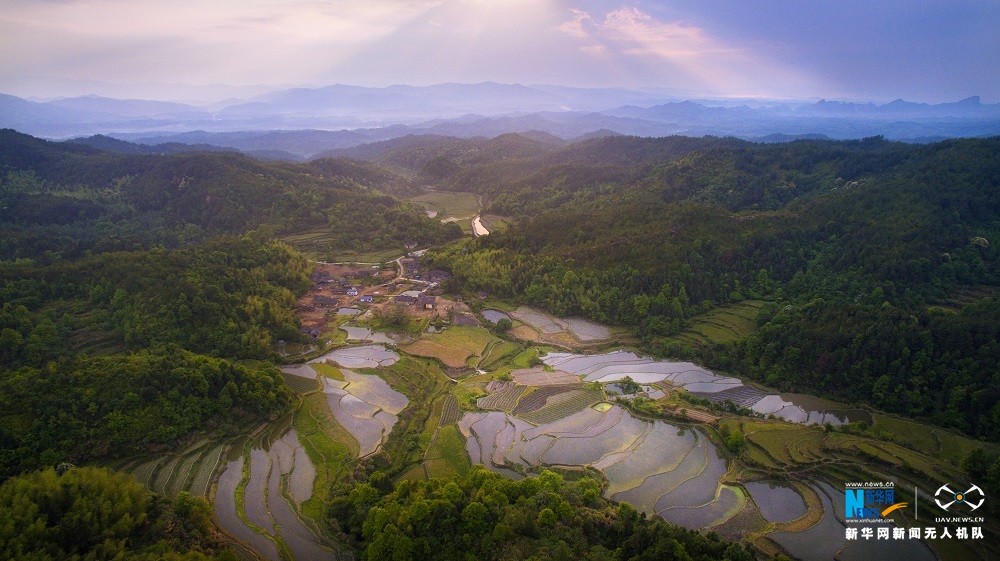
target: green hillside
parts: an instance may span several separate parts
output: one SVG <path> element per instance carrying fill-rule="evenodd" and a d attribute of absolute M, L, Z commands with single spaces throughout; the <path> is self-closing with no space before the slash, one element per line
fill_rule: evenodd
<path fill-rule="evenodd" d="M 995 346 L 998 300 L 989 296 L 1000 282 L 996 266 L 1000 244 L 1000 196 L 993 181 L 1000 173 L 1000 139 L 958 140 L 922 146 L 888 143 L 878 138 L 846 142 L 801 141 L 778 146 L 704 139 L 711 147 L 674 158 L 615 168 L 616 150 L 646 144 L 648 153 L 680 142 L 669 139 L 615 139 L 598 139 L 563 149 L 568 153 L 603 142 L 607 156 L 586 163 L 545 168 L 531 177 L 531 186 L 495 181 L 491 200 L 520 219 L 518 227 L 435 252 L 435 265 L 452 270 L 460 288 L 518 298 L 561 315 L 578 314 L 635 329 L 650 350 L 675 356 L 696 356 L 709 364 L 783 388 L 809 390 L 859 401 L 994 439 L 1000 439 L 1000 386 L 992 375 L 1000 352 Z M 706 345 L 691 337 L 674 338 L 692 326 L 692 317 L 747 298 L 772 301 L 755 320 L 763 327 L 749 337 Z M 968 303 L 957 315 L 932 306 L 970 288 L 987 297 Z M 575 181 L 574 175 L 602 169 L 606 180 Z"/>

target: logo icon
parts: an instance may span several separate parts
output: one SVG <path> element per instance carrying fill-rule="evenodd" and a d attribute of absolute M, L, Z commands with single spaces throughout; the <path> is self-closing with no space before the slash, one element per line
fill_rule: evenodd
<path fill-rule="evenodd" d="M 973 511 L 979 508 L 985 501 L 985 497 L 984 493 L 977 485 L 973 485 L 967 490 L 963 492 L 956 492 L 950 489 L 946 483 L 940 487 L 935 494 L 935 501 L 938 506 L 947 512 L 955 503 L 967 505 Z"/>
<path fill-rule="evenodd" d="M 845 509 L 847 518 L 884 518 L 893 511 L 906 507 L 909 504 L 904 502 L 896 503 L 894 490 L 890 488 L 850 488 L 845 490 Z"/>

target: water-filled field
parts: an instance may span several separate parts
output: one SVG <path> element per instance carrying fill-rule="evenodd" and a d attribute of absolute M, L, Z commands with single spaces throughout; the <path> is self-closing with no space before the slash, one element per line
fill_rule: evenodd
<path fill-rule="evenodd" d="M 397 420 L 397 415 L 409 404 L 406 396 L 394 390 L 378 376 L 361 374 L 345 368 L 339 371 L 343 381 L 324 378 L 323 391 L 326 395 L 329 408 L 337 422 L 352 435 L 358 443 L 360 457 L 368 456 L 377 451 Z M 390 352 L 394 358 L 398 356 Z"/>
<path fill-rule="evenodd" d="M 348 341 L 358 341 L 372 343 L 395 344 L 396 342 L 389 334 L 382 332 L 374 332 L 368 328 L 349 326 L 341 326 L 340 329 L 346 332 Z"/>
<path fill-rule="evenodd" d="M 521 306 L 510 314 L 514 318 L 530 326 L 543 335 L 550 335 L 567 334 L 579 342 L 584 343 L 606 340 L 610 338 L 610 331 L 607 326 L 582 318 L 573 317 L 569 318 L 558 318 L 540 310 L 525 306 Z"/>
<path fill-rule="evenodd" d="M 871 423 L 871 415 L 866 411 L 848 408 L 822 400 L 795 394 L 770 394 L 751 386 L 745 385 L 740 379 L 718 375 L 691 362 L 675 362 L 641 357 L 633 352 L 617 351 L 598 355 L 586 355 L 567 353 L 550 353 L 542 358 L 544 364 L 558 372 L 565 372 L 588 381 L 607 383 L 622 380 L 627 376 L 641 384 L 654 384 L 666 382 L 699 396 L 715 401 L 727 399 L 766 415 L 771 414 L 789 421 L 804 424 L 820 424 L 829 423 L 835 425 L 861 420 Z"/>
<path fill-rule="evenodd" d="M 511 319 L 506 313 L 499 311 L 490 309 L 482 310 L 483 317 L 488 321 L 496 325 L 501 319 Z"/>
<path fill-rule="evenodd" d="M 221 527 L 241 540 L 268 559 L 272 561 L 280 561 L 277 548 L 274 542 L 252 528 L 239 516 L 237 508 L 236 491 L 243 475 L 244 458 L 241 456 L 236 460 L 229 462 L 219 479 L 215 499 L 215 515 Z"/>
<path fill-rule="evenodd" d="M 802 497 L 791 488 L 768 482 L 749 482 L 744 485 L 757 505 L 763 517 L 770 522 L 789 522 L 806 514 L 806 504 Z"/>
<path fill-rule="evenodd" d="M 817 487 L 824 511 L 823 518 L 815 525 L 801 532 L 777 532 L 767 536 L 778 543 L 794 556 L 805 561 L 819 561 L 837 558 L 847 560 L 876 559 L 894 561 L 932 561 L 936 559 L 935 555 L 923 542 L 916 540 L 861 540 L 848 542 L 845 537 L 845 527 L 836 515 L 843 516 L 844 500 L 834 500 L 843 497 L 843 490 L 838 491 L 828 484 L 821 483 Z"/>
<path fill-rule="evenodd" d="M 399 360 L 399 356 L 394 352 L 387 349 L 382 345 L 365 345 L 367 346 L 339 348 L 308 363 L 313 363 L 331 361 L 345 368 L 377 368 L 381 366 L 390 366 Z"/>
<path fill-rule="evenodd" d="M 215 512 L 221 526 L 269 559 L 280 561 L 278 550 L 281 544 L 298 560 L 335 560 L 339 558 L 330 544 L 299 515 L 293 503 L 298 504 L 310 495 L 316 471 L 304 453 L 299 453 L 302 448 L 294 431 L 290 431 L 268 444 L 262 440 L 249 449 L 249 477 L 244 477 L 245 456 L 241 455 L 227 464 L 220 477 L 215 499 Z M 242 483 L 242 504 L 235 498 Z"/>
<path fill-rule="evenodd" d="M 588 466 L 602 471 L 609 480 L 606 497 L 629 502 L 649 514 L 658 514 L 674 522 L 694 529 L 723 522 L 741 510 L 746 499 L 742 489 L 719 485 L 727 469 L 726 460 L 699 429 L 681 428 L 659 420 L 651 421 L 639 419 L 617 405 L 600 410 L 588 407 L 554 421 L 534 426 L 519 418 L 497 411 L 486 413 L 466 413 L 458 423 L 458 428 L 467 440 L 466 447 L 472 461 L 499 473 L 511 473 L 512 466 Z"/>
<path fill-rule="evenodd" d="M 561 385 L 568 384 L 579 384 L 580 380 L 578 376 L 558 370 L 547 371 L 541 366 L 537 367 L 522 369 L 518 369 L 511 371 L 511 376 L 516 383 L 529 386 Z"/>

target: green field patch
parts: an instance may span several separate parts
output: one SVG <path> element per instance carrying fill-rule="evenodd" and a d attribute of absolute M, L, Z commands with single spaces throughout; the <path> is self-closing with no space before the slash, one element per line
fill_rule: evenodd
<path fill-rule="evenodd" d="M 510 225 L 509 219 L 500 216 L 488 214 L 481 215 L 481 222 L 486 229 L 490 232 L 505 232 Z"/>
<path fill-rule="evenodd" d="M 781 469 L 785 466 L 770 456 L 764 448 L 753 442 L 748 442 L 744 452 L 754 464 L 770 469 Z"/>
<path fill-rule="evenodd" d="M 877 454 L 880 458 L 897 467 L 904 468 L 917 471 L 934 481 L 947 482 L 949 479 L 946 473 L 942 472 L 934 462 L 926 456 L 892 443 L 886 442 L 873 442 L 869 445 L 858 445 L 867 452 L 872 448 L 882 451 L 884 454 Z"/>
<path fill-rule="evenodd" d="M 821 429 L 804 429 L 795 434 L 791 435 L 786 443 L 786 447 L 790 456 L 795 463 L 804 464 L 820 461 L 823 457 L 823 448 L 826 435 Z"/>
<path fill-rule="evenodd" d="M 344 375 L 338 368 L 327 362 L 315 362 L 309 364 L 309 367 L 313 369 L 319 375 L 340 381 L 345 381 Z"/>
<path fill-rule="evenodd" d="M 955 465 L 960 465 L 962 460 L 974 449 L 984 447 L 996 454 L 998 448 L 992 444 L 988 444 L 950 433 L 942 429 L 934 429 L 934 433 L 940 440 L 941 447 L 938 457 L 948 461 Z"/>
<path fill-rule="evenodd" d="M 439 422 L 439 426 L 443 426 L 457 422 L 460 416 L 457 398 L 450 394 L 443 397 L 442 404 L 442 410 Z"/>
<path fill-rule="evenodd" d="M 320 227 L 281 236 L 277 238 L 291 246 L 303 254 L 308 258 L 314 260 L 330 260 L 334 251 L 334 244 L 335 240 L 329 227 Z"/>
<path fill-rule="evenodd" d="M 482 369 L 489 371 L 495 370 L 519 351 L 520 347 L 516 344 L 508 341 L 500 341 L 492 346 L 480 362 L 479 365 Z"/>
<path fill-rule="evenodd" d="M 337 250 L 332 252 L 326 261 L 340 263 L 387 263 L 403 256 L 404 252 L 402 249 L 393 248 L 389 249 L 378 249 L 362 251 L 350 250 Z"/>
<path fill-rule="evenodd" d="M 613 404 L 606 402 L 600 402 L 593 405 L 592 407 L 596 410 L 603 413 L 607 411 L 613 407 Z"/>
<path fill-rule="evenodd" d="M 410 198 L 409 200 L 422 206 L 426 210 L 436 212 L 435 218 L 444 221 L 450 218 L 467 218 L 471 220 L 478 213 L 480 208 L 478 195 L 466 192 L 450 192 L 436 191 Z"/>
<path fill-rule="evenodd" d="M 427 477 L 432 478 L 441 478 L 459 476 L 464 476 L 472 467 L 465 449 L 465 441 L 455 424 L 439 427 L 425 455 L 426 460 L 424 464 Z"/>
<path fill-rule="evenodd" d="M 310 460 L 316 468 L 313 496 L 302 504 L 303 513 L 315 520 L 321 520 L 330 489 L 330 485 L 337 479 L 340 470 L 349 458 L 358 456 L 359 446 L 356 440 L 342 427 L 335 420 L 330 410 L 325 393 L 315 393 L 304 397 L 302 404 L 294 416 L 293 425 Z"/>
<path fill-rule="evenodd" d="M 747 300 L 732 304 L 719 306 L 703 314 L 692 316 L 686 328 L 672 339 L 688 344 L 703 345 L 728 342 L 743 338 L 757 329 L 756 317 L 764 302 L 755 300 Z"/>
<path fill-rule="evenodd" d="M 133 477 L 148 488 L 152 488 L 151 481 L 155 472 L 159 466 L 168 456 L 159 456 L 140 464 L 131 470 Z"/>
<path fill-rule="evenodd" d="M 200 450 L 190 453 L 183 457 L 178 467 L 167 488 L 167 493 L 172 496 L 175 496 L 186 489 L 192 473 L 202 458 L 204 450 Z"/>
<path fill-rule="evenodd" d="M 189 492 L 194 495 L 207 497 L 212 474 L 214 473 L 220 459 L 224 446 L 220 443 L 205 453 L 202 457 L 188 487 Z"/>
<path fill-rule="evenodd" d="M 180 459 L 180 456 L 172 456 L 169 460 L 162 464 L 157 471 L 150 488 L 154 491 L 161 494 L 167 494 L 168 490 L 168 485 L 176 469 Z"/>
<path fill-rule="evenodd" d="M 485 329 L 480 327 L 450 327 L 437 334 L 424 334 L 417 340 L 407 345 L 398 348 L 412 355 L 438 359 L 447 366 L 457 368 L 466 366 L 471 357 L 482 357 L 487 346 L 497 339 Z"/>
<path fill-rule="evenodd" d="M 520 416 L 523 419 L 536 425 L 548 423 L 567 417 L 604 399 L 603 393 L 599 390 L 573 389 L 567 392 L 547 398 L 546 405 L 537 410 Z"/>
<path fill-rule="evenodd" d="M 319 380 L 307 378 L 290 374 L 283 373 L 283 378 L 287 386 L 297 393 L 302 394 L 317 390 L 321 387 Z"/>
<path fill-rule="evenodd" d="M 578 386 L 562 385 L 551 385 L 547 386 L 538 386 L 530 387 L 529 391 L 523 395 L 517 405 L 512 412 L 515 415 L 519 416 L 536 411 L 544 407 L 548 399 L 552 397 L 569 391 Z"/>
<path fill-rule="evenodd" d="M 787 444 L 788 439 L 796 436 L 799 431 L 795 429 L 789 430 L 774 430 L 760 431 L 747 435 L 747 439 L 758 445 L 770 456 L 778 462 L 785 464 L 793 464 L 797 463 L 789 451 Z"/>
<path fill-rule="evenodd" d="M 878 431 L 884 431 L 908 445 L 924 453 L 932 455 L 941 451 L 941 442 L 935 433 L 934 429 L 926 425 L 881 414 L 873 414 L 873 428 Z"/>
<path fill-rule="evenodd" d="M 525 391 L 525 387 L 508 382 L 506 387 L 477 400 L 477 406 L 481 409 L 496 410 L 500 411 L 511 412 L 515 407 L 519 398 Z"/>

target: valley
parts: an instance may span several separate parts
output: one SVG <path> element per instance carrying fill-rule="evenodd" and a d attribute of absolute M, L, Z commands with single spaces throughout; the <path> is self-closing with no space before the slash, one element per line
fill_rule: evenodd
<path fill-rule="evenodd" d="M 301 398 L 290 420 L 279 420 L 228 446 L 230 458 L 219 462 L 214 489 L 217 521 L 226 532 L 267 559 L 354 559 L 346 546 L 318 530 L 322 517 L 311 518 L 310 502 L 362 466 L 375 464 L 405 480 L 460 476 L 479 466 L 511 479 L 533 478 L 546 469 L 596 478 L 606 499 L 630 503 L 639 511 L 694 530 L 710 531 L 750 543 L 762 553 L 786 553 L 808 561 L 826 559 L 834 551 L 851 558 L 886 554 L 874 543 L 825 542 L 829 551 L 805 547 L 821 532 L 843 536 L 843 514 L 834 510 L 841 482 L 889 476 L 902 490 L 960 479 L 962 453 L 943 454 L 943 450 L 970 450 L 980 444 L 960 436 L 865 409 L 805 396 L 780 394 L 733 377 L 721 376 L 693 363 L 656 360 L 620 347 L 608 327 L 584 320 L 563 320 L 523 306 L 508 314 L 487 307 L 478 315 L 459 303 L 448 309 L 451 316 L 471 318 L 436 329 L 432 324 L 443 316 L 418 320 L 423 334 L 371 332 L 362 327 L 375 307 L 338 325 L 341 331 L 366 330 L 369 343 L 348 341 L 306 362 L 282 367 L 284 379 Z M 415 406 L 404 394 L 406 386 L 392 387 L 418 368 L 433 381 L 410 434 L 417 437 L 402 456 L 391 457 L 383 447 L 393 436 L 397 417 Z M 965 550 L 936 550 L 933 543 L 913 542 L 889 555 L 890 559 L 959 559 L 963 555 L 988 555 L 982 543 Z M 512 317 L 536 332 L 521 338 L 514 327 L 500 338 L 488 329 L 502 317 Z M 171 459 L 183 472 L 196 471 L 201 455 Z M 192 478 L 149 475 L 151 485 Z M 537 341 L 542 336 L 562 333 L 559 347 Z M 596 340 L 605 347 L 595 354 L 574 354 L 573 349 L 592 349 Z M 745 444 L 734 448 L 727 437 L 735 433 L 746 435 Z M 627 377 L 639 387 L 624 395 L 619 383 Z M 856 431 L 861 424 L 871 426 L 882 438 Z M 736 414 L 718 406 L 728 401 L 743 408 Z M 931 438 L 902 440 L 892 435 L 927 434 Z M 148 462 L 134 470 L 138 477 L 149 471 Z M 895 523 L 905 525 L 910 517 L 899 512 Z M 218 460 L 218 446 L 208 455 Z"/>
<path fill-rule="evenodd" d="M 5 202 L 0 223 L 3 280 L 0 463 L 7 477 L 61 463 L 119 469 L 173 505 L 203 497 L 206 516 L 238 557 L 276 560 L 385 558 L 407 551 L 492 554 L 491 539 L 516 545 L 516 556 L 550 558 L 557 547 L 603 559 L 654 548 L 643 536 L 666 536 L 710 559 L 795 558 L 983 559 L 998 555 L 995 520 L 987 516 L 978 540 L 910 539 L 889 550 L 877 541 L 847 540 L 852 523 L 840 508 L 846 481 L 891 481 L 902 497 L 917 491 L 921 510 L 894 509 L 884 528 L 910 528 L 945 513 L 929 499 L 942 485 L 981 485 L 991 496 L 997 456 L 996 380 L 998 212 L 988 178 L 996 168 L 994 140 L 968 140 L 913 148 L 877 139 L 759 146 L 732 139 L 597 138 L 562 147 L 515 135 L 488 140 L 425 138 L 367 148 L 375 162 L 323 159 L 304 164 L 262 162 L 232 154 L 116 154 L 4 132 Z M 587 539 L 575 534 L 589 518 L 610 521 Z M 440 542 L 441 524 L 472 541 Z"/>

